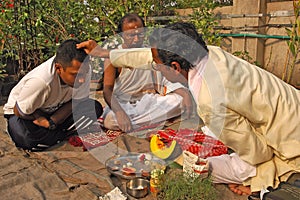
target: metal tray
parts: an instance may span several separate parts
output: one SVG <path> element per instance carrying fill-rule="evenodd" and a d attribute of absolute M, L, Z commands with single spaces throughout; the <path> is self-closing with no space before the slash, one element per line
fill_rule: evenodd
<path fill-rule="evenodd" d="M 166 165 L 165 161 L 152 155 L 153 154 L 145 153 L 142 153 L 138 154 L 131 154 L 120 156 L 115 156 L 107 160 L 105 164 L 106 168 L 108 172 L 114 175 L 124 179 L 131 179 L 139 177 L 148 178 L 149 178 L 151 170 L 156 169 L 165 169 Z M 132 167 L 136 169 L 135 173 L 131 174 L 124 174 L 122 170 L 125 167 Z M 146 158 L 142 160 L 143 156 L 144 154 Z M 146 159 L 147 158 L 152 158 L 150 159 Z"/>

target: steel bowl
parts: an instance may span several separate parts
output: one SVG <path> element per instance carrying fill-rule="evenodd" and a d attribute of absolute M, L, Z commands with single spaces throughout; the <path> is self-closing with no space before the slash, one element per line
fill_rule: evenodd
<path fill-rule="evenodd" d="M 148 180 L 141 178 L 135 178 L 126 182 L 126 188 L 127 194 L 131 195 L 133 197 L 138 198 L 142 198 L 149 194 L 149 189 L 150 185 Z"/>

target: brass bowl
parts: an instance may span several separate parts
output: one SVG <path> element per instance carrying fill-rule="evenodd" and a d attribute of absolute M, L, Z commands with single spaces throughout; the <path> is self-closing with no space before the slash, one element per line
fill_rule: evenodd
<path fill-rule="evenodd" d="M 126 182 L 126 188 L 127 194 L 131 195 L 133 197 L 138 198 L 142 198 L 148 195 L 149 191 L 149 189 L 150 185 L 148 180 L 141 178 L 136 178 L 131 180 L 130 180 Z"/>

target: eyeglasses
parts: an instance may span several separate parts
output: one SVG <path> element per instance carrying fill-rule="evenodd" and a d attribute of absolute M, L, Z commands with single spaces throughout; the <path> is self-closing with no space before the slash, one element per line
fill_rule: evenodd
<path fill-rule="evenodd" d="M 157 67 L 157 65 L 154 60 L 152 60 L 151 65 L 151 66 L 153 70 L 157 70 L 156 65 Z"/>
<path fill-rule="evenodd" d="M 140 38 L 143 37 L 145 37 L 145 33 L 143 32 L 139 32 L 141 33 L 123 33 L 123 37 L 127 38 L 128 39 L 134 39 L 135 37 L 136 36 Z"/>
<path fill-rule="evenodd" d="M 151 65 L 152 69 L 157 71 L 158 69 L 158 67 L 163 66 L 167 67 L 167 69 L 172 68 L 170 67 L 169 66 L 169 65 L 165 63 L 161 63 L 157 64 L 154 60 L 151 62 Z"/>

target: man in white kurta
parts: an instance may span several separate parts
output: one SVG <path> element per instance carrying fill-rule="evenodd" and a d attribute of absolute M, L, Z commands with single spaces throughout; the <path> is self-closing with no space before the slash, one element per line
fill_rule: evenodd
<path fill-rule="evenodd" d="M 277 186 L 280 177 L 281 181 L 285 181 L 292 172 L 296 171 L 300 172 L 300 131 L 300 92 L 268 72 L 228 53 L 217 47 L 209 47 L 209 57 L 206 64 L 202 79 L 202 83 L 195 100 L 198 104 L 198 113 L 205 123 L 214 133 L 218 134 L 220 139 L 229 147 L 233 149 L 243 160 L 257 167 L 257 175 L 248 180 L 246 184 L 251 184 L 251 191 L 258 191 L 269 186 Z M 193 84 L 191 80 L 189 84 Z"/>
<path fill-rule="evenodd" d="M 217 47 L 209 46 L 207 56 L 200 57 L 201 60 L 193 63 L 193 67 L 188 68 L 187 78 L 189 87 L 193 94 L 197 105 L 197 112 L 207 126 L 229 147 L 234 150 L 241 159 L 245 161 L 251 166 L 256 166 L 256 175 L 250 177 L 242 183 L 251 186 L 251 191 L 259 191 L 270 186 L 276 187 L 280 181 L 285 181 L 294 172 L 300 172 L 300 92 L 288 84 L 279 79 L 272 74 L 264 70 L 230 54 Z M 162 44 L 171 40 L 179 45 L 181 41 L 176 41 L 176 37 L 169 37 L 163 38 L 158 38 L 158 44 Z M 149 62 L 152 58 L 151 52 L 143 50 L 143 61 Z M 116 59 L 119 65 L 126 62 L 126 57 L 133 56 L 134 52 L 130 52 L 127 56 L 123 56 L 124 60 Z M 162 60 L 163 63 L 170 65 L 166 60 Z M 179 53 L 171 49 L 170 52 L 175 52 L 180 55 L 180 49 Z M 114 52 L 111 52 L 111 60 L 114 56 Z M 142 63 L 142 60 L 136 62 Z M 139 54 L 138 50 L 135 51 Z"/>

